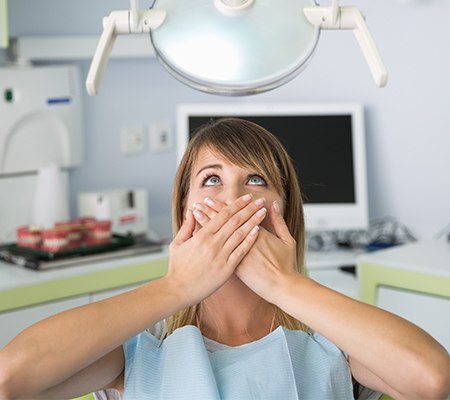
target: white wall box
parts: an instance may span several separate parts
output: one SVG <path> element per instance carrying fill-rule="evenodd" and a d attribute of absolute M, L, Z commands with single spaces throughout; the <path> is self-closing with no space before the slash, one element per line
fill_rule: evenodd
<path fill-rule="evenodd" d="M 41 167 L 54 163 L 61 167 L 70 167 L 79 165 L 82 161 L 83 151 L 83 123 L 81 99 L 81 75 L 78 66 L 48 66 L 36 67 L 4 67 L 0 69 L 0 175 L 37 171 Z"/>

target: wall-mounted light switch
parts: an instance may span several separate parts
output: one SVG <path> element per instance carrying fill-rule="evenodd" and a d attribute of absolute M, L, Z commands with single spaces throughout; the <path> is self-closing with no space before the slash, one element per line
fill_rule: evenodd
<path fill-rule="evenodd" d="M 167 122 L 159 122 L 151 124 L 150 129 L 150 136 L 151 152 L 161 152 L 170 151 L 173 146 L 173 132 L 171 124 Z"/>
<path fill-rule="evenodd" d="M 121 129 L 121 150 L 122 154 L 128 155 L 132 155 L 139 154 L 143 153 L 145 148 L 144 137 L 144 126 L 140 125 L 135 125 L 133 126 L 126 126 Z"/>

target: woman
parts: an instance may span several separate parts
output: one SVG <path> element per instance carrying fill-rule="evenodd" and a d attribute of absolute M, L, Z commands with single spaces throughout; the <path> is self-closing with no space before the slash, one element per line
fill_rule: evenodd
<path fill-rule="evenodd" d="M 124 398 L 194 399 L 349 399 L 353 397 L 352 379 L 355 384 L 357 395 L 361 395 L 356 383 L 399 399 L 445 399 L 450 390 L 450 359 L 445 349 L 420 328 L 392 314 L 349 298 L 325 287 L 302 275 L 304 248 L 304 225 L 300 192 L 294 170 L 286 152 L 275 137 L 256 124 L 236 119 L 225 119 L 202 128 L 191 141 L 179 167 L 174 185 L 173 218 L 175 237 L 169 248 L 169 269 L 166 276 L 119 296 L 64 312 L 40 322 L 20 334 L 0 352 L 0 398 L 68 398 L 103 389 L 119 389 L 97 392 L 97 398 L 118 397 L 124 392 Z M 88 333 L 79 334 L 78 326 L 89 327 Z M 375 391 L 370 398 L 379 398 Z"/>

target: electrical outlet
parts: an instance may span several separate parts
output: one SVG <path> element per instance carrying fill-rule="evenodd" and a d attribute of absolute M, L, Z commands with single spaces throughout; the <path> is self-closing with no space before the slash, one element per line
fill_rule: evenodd
<path fill-rule="evenodd" d="M 144 126 L 140 125 L 135 125 L 121 128 L 121 153 L 127 155 L 131 155 L 140 154 L 144 152 Z"/>
<path fill-rule="evenodd" d="M 152 152 L 162 152 L 169 151 L 173 146 L 173 131 L 170 123 L 166 122 L 160 122 L 154 123 L 150 126 L 150 138 L 151 148 Z"/>

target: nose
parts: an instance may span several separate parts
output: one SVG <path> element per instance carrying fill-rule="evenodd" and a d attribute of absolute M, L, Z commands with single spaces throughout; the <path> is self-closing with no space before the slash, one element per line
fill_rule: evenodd
<path fill-rule="evenodd" d="M 218 199 L 227 204 L 229 204 L 233 202 L 244 195 L 249 193 L 249 191 L 245 188 L 241 186 L 232 186 L 234 187 L 230 187 L 223 191 L 220 195 L 221 199 Z"/>

